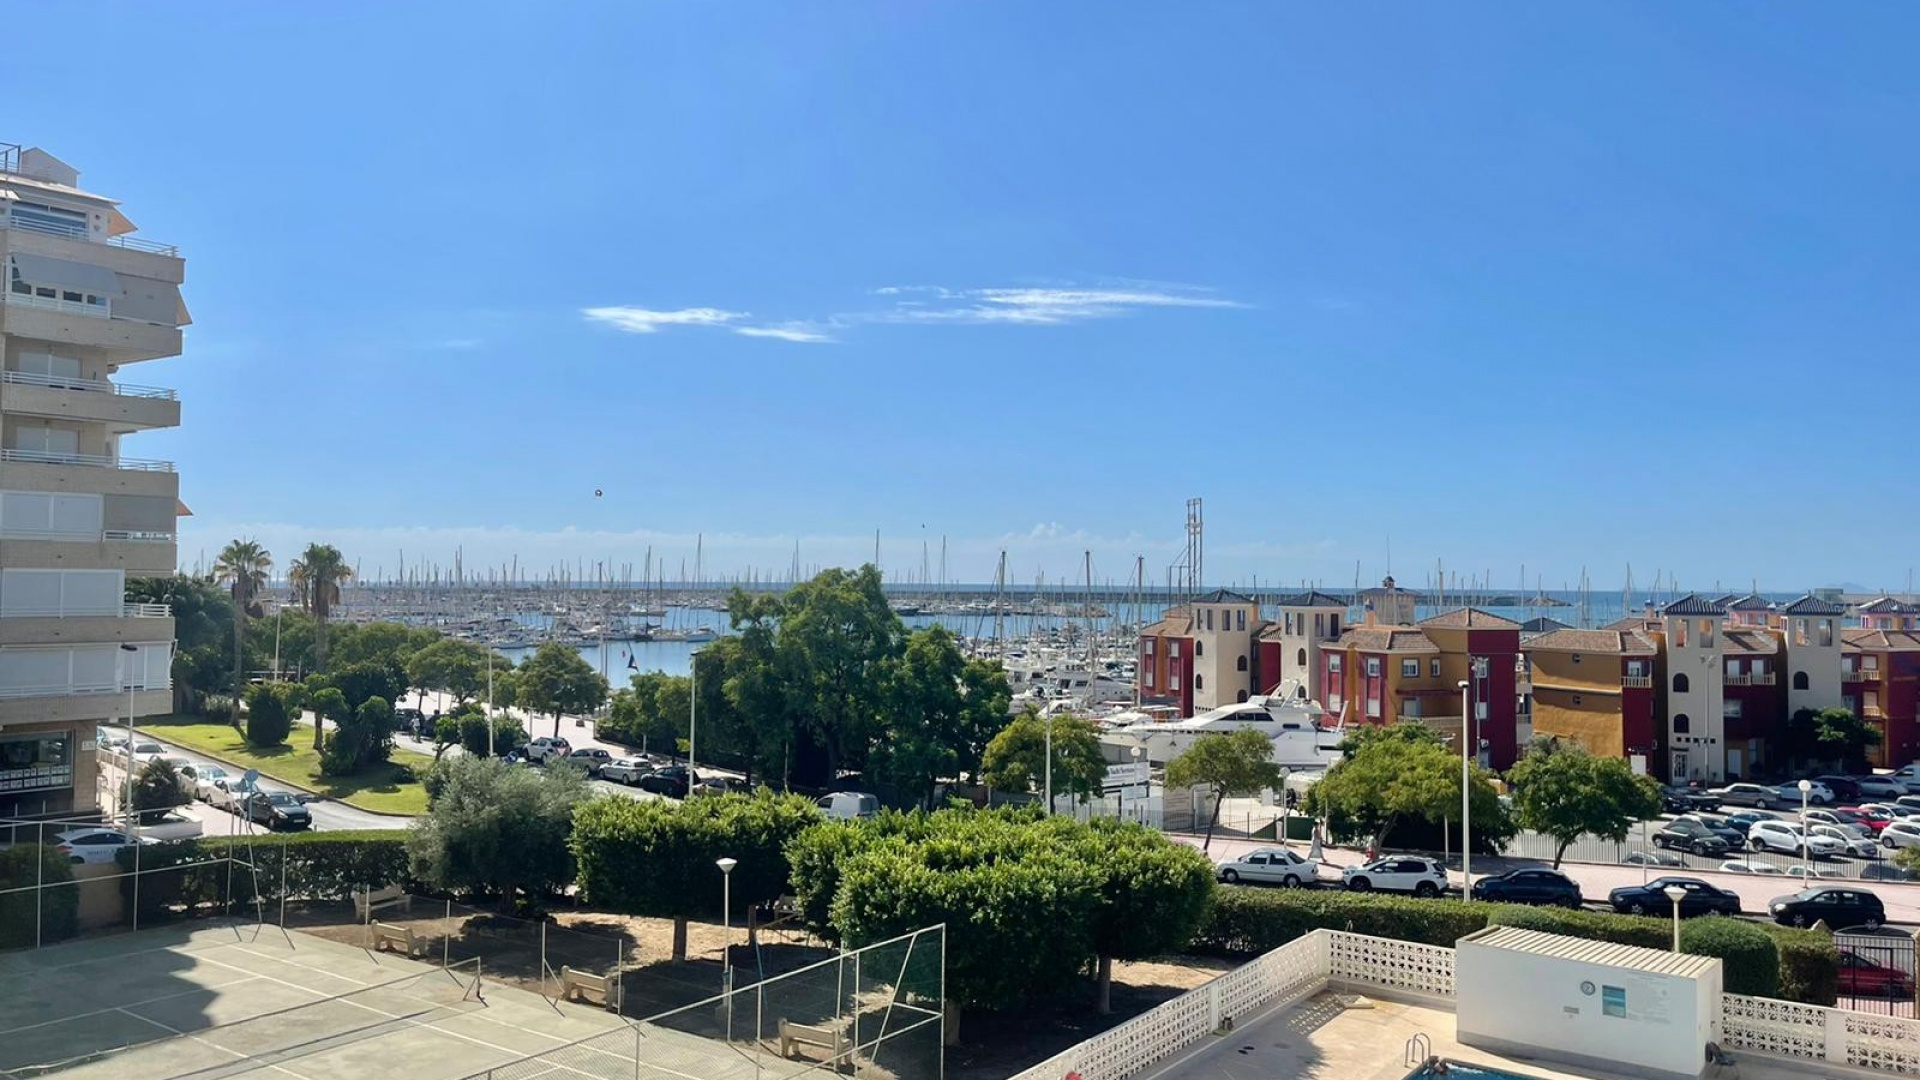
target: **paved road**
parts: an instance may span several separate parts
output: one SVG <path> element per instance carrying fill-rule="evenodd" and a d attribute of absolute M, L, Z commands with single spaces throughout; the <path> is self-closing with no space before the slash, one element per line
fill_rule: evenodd
<path fill-rule="evenodd" d="M 320 799 L 307 804 L 316 831 L 388 829 L 405 827 L 412 819 L 408 817 L 373 813 L 334 800 Z M 228 835 L 239 825 L 238 816 L 225 810 L 201 804 L 187 811 L 188 815 L 202 821 L 208 836 Z M 175 745 L 141 728 L 141 738 L 152 737 L 166 747 L 170 754 L 176 754 L 198 764 L 220 764 L 205 755 L 191 749 Z M 263 790 L 302 794 L 302 789 L 262 775 L 258 786 Z M 118 768 L 103 757 L 102 768 L 118 782 Z M 222 765 L 229 772 L 234 771 L 230 766 Z"/>

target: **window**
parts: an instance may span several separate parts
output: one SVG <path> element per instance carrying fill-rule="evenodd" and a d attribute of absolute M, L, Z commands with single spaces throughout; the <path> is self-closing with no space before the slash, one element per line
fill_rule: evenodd
<path fill-rule="evenodd" d="M 1799 618 L 1794 621 L 1794 645 L 1808 645 L 1808 620 L 1804 618 Z"/>
<path fill-rule="evenodd" d="M 1338 653 L 1328 654 L 1327 661 L 1327 669 L 1329 673 L 1337 675 L 1341 673 L 1342 669 L 1342 656 Z M 1302 650 L 1302 656 L 1304 656 L 1304 650 Z"/>
<path fill-rule="evenodd" d="M 1582 695 L 1578 694 L 1574 694 L 1571 698 L 1571 702 L 1575 707 L 1582 705 Z"/>
<path fill-rule="evenodd" d="M 1248 658 L 1244 653 L 1237 658 L 1236 669 L 1241 672 L 1245 672 L 1249 669 Z"/>
<path fill-rule="evenodd" d="M 1793 682 L 1792 686 L 1794 690 L 1804 691 L 1809 689 L 1809 677 L 1805 671 L 1796 671 L 1793 677 Z"/>
<path fill-rule="evenodd" d="M 1143 644 L 1142 651 L 1143 656 L 1147 657 L 1151 657 L 1155 655 L 1156 643 L 1157 639 L 1151 638 L 1147 638 Z"/>
<path fill-rule="evenodd" d="M 1673 629 L 1674 643 L 1675 647 L 1684 648 L 1688 646 L 1688 624 L 1683 618 L 1675 621 Z"/>
<path fill-rule="evenodd" d="M 1244 689 L 1238 690 L 1237 701 L 1243 703 L 1247 701 L 1249 697 L 1249 692 Z"/>
<path fill-rule="evenodd" d="M 1365 668 L 1366 676 L 1370 678 L 1378 678 L 1381 674 L 1381 663 L 1379 657 L 1370 657 L 1366 659 Z"/>
<path fill-rule="evenodd" d="M 1148 688 L 1152 688 L 1155 684 L 1155 674 L 1152 668 L 1148 667 L 1144 673 L 1144 685 Z"/>
<path fill-rule="evenodd" d="M 1420 662 L 1416 659 L 1403 659 L 1401 667 L 1402 678 L 1418 678 L 1420 673 Z"/>
<path fill-rule="evenodd" d="M 1678 693 L 1687 693 L 1690 689 L 1690 684 L 1686 673 L 1676 673 L 1672 680 L 1673 692 Z"/>
<path fill-rule="evenodd" d="M 80 239 L 86 238 L 88 230 L 86 212 L 48 204 L 25 201 L 13 201 L 11 213 L 15 226 L 32 231 Z"/>
<path fill-rule="evenodd" d="M 1297 656 L 1296 661 L 1297 665 L 1304 667 L 1307 662 L 1307 654 L 1304 648 L 1297 649 Z"/>
<path fill-rule="evenodd" d="M 1196 673 L 1193 678 L 1193 686 L 1195 690 L 1200 690 L 1204 688 L 1204 680 L 1202 675 Z"/>
<path fill-rule="evenodd" d="M 1700 647 L 1704 649 L 1710 649 L 1714 647 L 1714 622 L 1710 619 L 1700 619 L 1698 627 L 1700 638 Z"/>
<path fill-rule="evenodd" d="M 1819 625 L 1817 643 L 1822 647 L 1832 647 L 1834 643 L 1834 625 L 1832 619 L 1821 619 Z"/>
<path fill-rule="evenodd" d="M 1196 658 L 1204 656 L 1204 642 L 1196 640 L 1194 646 L 1194 655 Z"/>
<path fill-rule="evenodd" d="M 1284 633 L 1290 636 L 1295 633 L 1294 624 L 1294 616 L 1292 612 L 1283 612 Z"/>
<path fill-rule="evenodd" d="M 1571 662 L 1575 664 L 1580 664 L 1582 661 L 1582 654 L 1576 653 L 1571 654 Z"/>
<path fill-rule="evenodd" d="M 1742 715 L 1742 702 L 1738 699 L 1728 699 L 1723 702 L 1723 719 L 1740 719 Z"/>
<path fill-rule="evenodd" d="M 1673 731 L 1677 734 L 1685 734 L 1690 732 L 1690 719 L 1686 713 L 1676 714 L 1673 718 Z"/>
<path fill-rule="evenodd" d="M 1181 644 L 1178 640 L 1168 642 L 1168 654 L 1170 658 L 1178 659 L 1181 655 Z"/>
<path fill-rule="evenodd" d="M 1379 718 L 1381 715 L 1381 704 L 1379 698 L 1368 698 L 1366 704 L 1366 715 L 1371 718 Z"/>
<path fill-rule="evenodd" d="M 1333 614 L 1329 616 L 1330 636 L 1336 637 L 1340 634 L 1341 616 L 1337 614 Z"/>
<path fill-rule="evenodd" d="M 1632 660 L 1627 663 L 1627 672 L 1628 676 L 1637 678 L 1646 676 L 1645 662 L 1640 660 Z"/>
<path fill-rule="evenodd" d="M 1245 609 L 1240 609 L 1235 613 L 1236 631 L 1243 632 L 1246 630 L 1246 613 Z"/>
<path fill-rule="evenodd" d="M 1435 678 L 1439 678 L 1441 673 L 1441 663 L 1439 658 L 1435 657 L 1430 660 L 1430 677 Z"/>
<path fill-rule="evenodd" d="M 1204 614 L 1206 629 L 1212 632 L 1215 628 L 1215 613 L 1213 609 L 1207 608 Z"/>

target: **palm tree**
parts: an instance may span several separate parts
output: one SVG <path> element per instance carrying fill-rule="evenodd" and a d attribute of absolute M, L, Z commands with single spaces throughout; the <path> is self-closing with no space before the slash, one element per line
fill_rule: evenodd
<path fill-rule="evenodd" d="M 234 539 L 220 553 L 214 566 L 214 580 L 229 586 L 232 595 L 234 628 L 234 667 L 232 692 L 237 700 L 245 689 L 243 650 L 246 621 L 249 616 L 259 616 L 261 611 L 257 598 L 266 585 L 273 565 L 270 553 L 257 541 Z"/>
<path fill-rule="evenodd" d="M 315 619 L 314 663 L 321 672 L 326 669 L 328 619 L 332 609 L 340 600 L 340 584 L 354 577 L 352 568 L 346 564 L 340 551 L 331 544 L 310 544 L 302 556 L 289 567 L 289 580 L 300 603 Z M 316 714 L 315 731 L 315 750 L 321 749 L 323 744 L 323 720 Z"/>

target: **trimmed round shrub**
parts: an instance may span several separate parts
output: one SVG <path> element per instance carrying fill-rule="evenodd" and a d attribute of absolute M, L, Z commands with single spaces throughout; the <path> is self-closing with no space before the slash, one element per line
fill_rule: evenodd
<path fill-rule="evenodd" d="M 1790 928 L 1771 924 L 1760 924 L 1774 941 L 1779 953 L 1779 996 L 1786 1000 L 1833 1007 L 1837 1000 L 1839 965 L 1838 951 L 1831 936 L 1817 931 Z"/>
<path fill-rule="evenodd" d="M 1681 951 L 1688 954 L 1720 958 L 1723 963 L 1723 988 L 1728 992 L 1754 996 L 1776 997 L 1780 987 L 1780 967 L 1779 952 L 1772 937 L 1758 926 L 1726 918 L 1705 918 L 1692 920 L 1683 924 L 1681 935 Z"/>
<path fill-rule="evenodd" d="M 1446 899 L 1425 900 L 1368 893 L 1352 893 L 1323 890 L 1273 890 L 1250 887 L 1225 886 L 1217 889 L 1212 913 L 1196 935 L 1193 946 L 1197 951 L 1230 955 L 1258 955 L 1321 928 L 1450 947 L 1460 938 L 1487 926 L 1488 904 Z"/>

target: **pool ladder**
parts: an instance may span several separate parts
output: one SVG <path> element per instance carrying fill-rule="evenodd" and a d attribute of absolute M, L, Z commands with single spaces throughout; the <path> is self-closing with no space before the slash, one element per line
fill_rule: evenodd
<path fill-rule="evenodd" d="M 1421 1065 L 1431 1059 L 1432 1055 L 1430 1038 L 1424 1033 L 1416 1033 L 1406 1044 L 1404 1065 L 1409 1068 Z"/>

